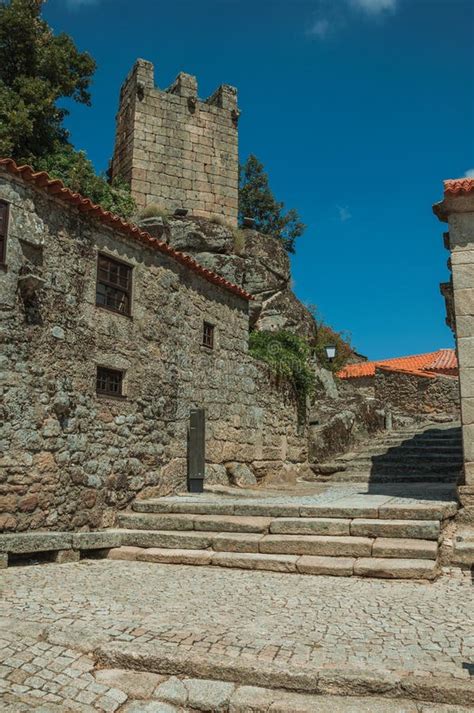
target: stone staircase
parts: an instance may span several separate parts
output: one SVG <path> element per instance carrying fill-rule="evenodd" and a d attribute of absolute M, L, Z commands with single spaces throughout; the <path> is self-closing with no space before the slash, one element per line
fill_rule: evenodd
<path fill-rule="evenodd" d="M 443 525 L 447 519 L 455 514 L 457 507 L 450 490 L 443 490 L 437 500 L 419 500 L 416 492 L 412 498 L 406 488 L 379 493 L 346 493 L 336 487 L 318 496 L 291 496 L 269 497 L 255 492 L 249 497 L 231 495 L 218 497 L 212 494 L 174 496 L 152 500 L 134 501 L 131 511 L 120 513 L 117 524 L 122 546 L 111 550 L 109 556 L 114 559 L 134 559 L 150 562 L 203 565 L 319 575 L 382 577 L 395 579 L 434 579 L 439 571 L 437 560 Z"/>
<path fill-rule="evenodd" d="M 317 464 L 313 467 L 316 474 L 315 480 L 322 482 L 368 482 L 372 483 L 431 482 L 456 483 L 459 477 L 463 463 L 461 429 L 459 424 L 453 422 L 446 424 L 425 424 L 421 426 L 395 431 L 387 431 L 351 452 L 335 458 L 329 463 Z"/>
<path fill-rule="evenodd" d="M 397 579 L 434 579 L 440 571 L 439 559 L 444 527 L 458 510 L 455 487 L 461 463 L 461 430 L 455 425 L 428 424 L 417 429 L 385 433 L 354 453 L 335 459 L 336 473 L 316 475 L 321 482 L 302 482 L 285 490 L 224 488 L 218 493 L 211 489 L 202 494 L 186 494 L 147 500 L 136 500 L 129 510 L 118 513 L 115 528 L 94 532 L 42 532 L 5 534 L 0 537 L 0 567 L 6 567 L 28 553 L 46 553 L 58 562 L 70 562 L 92 553 L 114 559 L 134 559 L 151 562 L 202 565 L 319 575 L 378 577 Z M 468 565 L 472 558 L 472 542 L 466 534 L 455 540 L 455 561 Z"/>

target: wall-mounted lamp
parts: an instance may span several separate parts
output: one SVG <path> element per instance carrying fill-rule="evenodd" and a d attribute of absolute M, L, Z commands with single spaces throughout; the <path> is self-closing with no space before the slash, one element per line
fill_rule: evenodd
<path fill-rule="evenodd" d="M 329 362 L 332 363 L 336 355 L 336 346 L 332 345 L 329 345 L 325 346 L 326 355 Z"/>

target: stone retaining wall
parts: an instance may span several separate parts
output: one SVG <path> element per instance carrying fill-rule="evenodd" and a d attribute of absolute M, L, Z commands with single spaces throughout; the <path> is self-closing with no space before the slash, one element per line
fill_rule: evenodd
<path fill-rule="evenodd" d="M 459 386 L 459 381 L 457 377 L 440 375 L 431 377 L 377 368 L 374 380 L 375 396 L 385 406 L 398 413 L 414 415 L 446 414 L 451 415 L 455 418 L 459 418 L 460 407 Z"/>
<path fill-rule="evenodd" d="M 227 483 L 226 464 L 245 462 L 258 477 L 272 476 L 283 468 L 296 469 L 306 462 L 306 430 L 298 424 L 297 407 L 292 393 L 274 385 L 266 368 L 248 355 L 248 303 L 242 298 L 211 283 L 167 257 L 80 215 L 74 207 L 69 207 L 9 176 L 0 172 L 0 197 L 11 203 L 6 267 L 0 274 L 0 301 L 4 347 L 2 361 L 4 377 L 2 416 L 4 452 L 0 482 L 0 530 L 96 528 L 112 524 L 115 511 L 140 494 L 163 494 L 185 487 L 187 427 L 191 407 L 204 407 L 207 411 L 207 472 L 208 481 Z M 128 317 L 95 306 L 97 251 L 105 252 L 133 266 L 132 317 Z M 98 365 L 125 371 L 125 398 L 96 396 L 96 370 Z M 212 351 L 202 346 L 203 319 L 215 324 L 215 347 Z M 30 296 L 18 289 L 19 277 L 28 276 L 34 290 Z"/>

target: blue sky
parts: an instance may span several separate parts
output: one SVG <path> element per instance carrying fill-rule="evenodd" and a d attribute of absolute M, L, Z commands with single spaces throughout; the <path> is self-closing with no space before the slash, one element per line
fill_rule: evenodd
<path fill-rule="evenodd" d="M 303 302 L 317 305 L 321 316 L 336 329 L 350 331 L 355 348 L 374 359 L 422 352 L 453 345 L 450 331 L 445 325 L 444 303 L 437 285 L 449 277 L 442 240 L 443 225 L 432 215 L 431 205 L 442 198 L 442 180 L 474 172 L 474 81 L 473 76 L 474 2 L 468 0 L 165 0 L 48 0 L 44 14 L 55 30 L 71 33 L 79 47 L 90 52 L 99 64 L 92 89 L 93 108 L 74 105 L 68 124 L 75 147 L 85 149 L 99 171 L 106 168 L 113 148 L 114 122 L 120 85 L 137 56 L 155 63 L 155 81 L 162 89 L 169 85 L 180 70 L 197 75 L 200 96 L 207 97 L 222 82 L 233 84 L 239 89 L 241 158 L 254 152 L 267 167 L 275 194 L 300 213 L 308 227 L 293 259 L 294 291 Z"/>

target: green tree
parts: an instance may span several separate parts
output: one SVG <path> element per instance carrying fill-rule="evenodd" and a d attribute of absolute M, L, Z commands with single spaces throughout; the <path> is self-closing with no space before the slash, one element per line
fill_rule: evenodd
<path fill-rule="evenodd" d="M 284 211 L 284 203 L 276 200 L 270 188 L 268 175 L 264 170 L 264 166 L 254 155 L 250 155 L 244 164 L 240 166 L 239 177 L 239 215 L 241 222 L 244 217 L 251 217 L 255 220 L 257 230 L 265 234 L 272 235 L 282 240 L 288 252 L 295 253 L 295 240 L 304 233 L 306 227 L 301 221 L 295 209 Z"/>
<path fill-rule="evenodd" d="M 84 52 L 79 52 L 71 38 L 63 33 L 55 36 L 46 22 L 41 18 L 42 0 L 0 0 L 0 149 L 3 155 L 7 155 L 21 162 L 30 162 L 52 151 L 57 143 L 67 143 L 67 133 L 62 124 L 68 110 L 57 107 L 57 100 L 68 97 L 82 104 L 90 105 L 89 85 L 96 66 L 91 56 Z"/>
<path fill-rule="evenodd" d="M 136 211 L 136 204 L 130 192 L 130 187 L 117 177 L 110 185 L 105 177 L 96 175 L 92 164 L 83 151 L 77 151 L 69 144 L 58 144 L 51 153 L 35 161 L 35 168 L 45 171 L 52 176 L 59 179 L 72 190 L 90 198 L 93 202 L 101 205 L 104 209 L 124 217 L 128 217 Z"/>
<path fill-rule="evenodd" d="M 38 170 L 46 170 L 54 177 L 60 179 L 73 190 L 81 193 L 105 208 L 127 218 L 136 210 L 129 188 L 119 181 L 110 186 L 105 177 L 96 175 L 92 165 L 83 152 L 77 152 L 70 143 L 63 121 L 69 112 L 57 104 L 61 99 L 71 99 L 81 104 L 90 105 L 89 88 L 96 64 L 90 55 L 77 49 L 71 37 L 63 33 L 56 36 L 40 14 L 45 0 L 0 0 L 0 156 L 10 156 L 19 163 L 28 163 Z"/>

